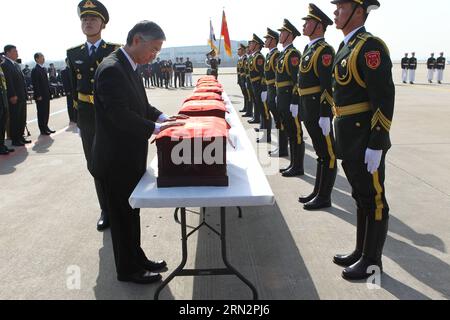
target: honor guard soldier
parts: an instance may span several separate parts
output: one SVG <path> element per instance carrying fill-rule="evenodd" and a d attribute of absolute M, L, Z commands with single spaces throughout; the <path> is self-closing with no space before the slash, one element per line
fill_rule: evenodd
<path fill-rule="evenodd" d="M 107 43 L 101 39 L 101 32 L 105 27 L 109 20 L 109 15 L 107 10 L 103 4 L 95 0 L 82 0 L 78 6 L 78 14 L 82 24 L 82 30 L 86 37 L 87 41 L 83 44 L 67 50 L 67 57 L 71 75 L 72 83 L 72 95 L 78 116 L 77 123 L 79 129 L 85 156 L 89 167 L 91 163 L 92 154 L 91 153 L 93 140 L 95 133 L 94 90 L 94 77 L 96 69 L 103 59 L 119 47 L 119 45 Z M 99 202 L 101 209 L 101 215 L 97 224 L 97 229 L 101 231 L 109 227 L 109 223 L 105 195 L 102 182 L 95 178 L 95 185 Z"/>
<path fill-rule="evenodd" d="M 444 71 L 445 69 L 446 62 L 446 58 L 444 56 L 444 52 L 441 52 L 440 55 L 441 56 L 437 58 L 436 62 L 437 76 L 437 80 L 439 84 L 442 84 Z"/>
<path fill-rule="evenodd" d="M 238 49 L 238 55 L 239 57 L 237 65 L 237 82 L 241 89 L 244 99 L 244 108 L 239 112 L 247 112 L 247 110 L 249 103 L 249 95 L 248 91 L 246 87 L 246 80 L 245 65 L 247 60 L 247 56 L 246 53 L 247 47 L 243 44 L 241 43 Z"/>
<path fill-rule="evenodd" d="M 306 22 L 303 27 L 303 35 L 309 37 L 310 42 L 306 47 L 300 63 L 298 82 L 299 101 L 301 118 L 311 138 L 317 157 L 317 166 L 314 190 L 309 196 L 299 199 L 306 210 L 313 210 L 331 207 L 331 196 L 337 172 L 337 166 L 334 148 L 334 136 L 331 126 L 333 115 L 332 110 L 333 102 L 331 86 L 332 72 L 332 66 L 335 54 L 334 49 L 325 41 L 324 37 L 327 27 L 333 24 L 332 20 L 314 4 L 309 4 L 309 14 L 303 18 Z"/>
<path fill-rule="evenodd" d="M 264 56 L 260 53 L 262 46 L 263 48 L 264 42 L 255 34 L 253 34 L 253 37 L 249 44 L 252 52 L 252 56 L 249 62 L 249 72 L 251 85 L 252 87 L 254 103 L 253 106 L 253 119 L 249 120 L 248 123 L 253 124 L 261 124 L 260 129 L 265 129 L 264 124 L 261 120 L 262 111 L 263 107 L 263 103 L 261 99 L 262 87 L 262 83 L 264 76 L 264 66 L 265 60 Z"/>
<path fill-rule="evenodd" d="M 434 57 L 434 53 L 431 53 L 431 57 L 427 60 L 428 78 L 428 82 L 431 83 L 432 83 L 434 76 L 434 74 L 436 66 L 436 60 Z"/>
<path fill-rule="evenodd" d="M 412 52 L 412 57 L 410 58 L 408 63 L 409 77 L 410 84 L 414 84 L 415 78 L 415 74 L 417 67 L 417 60 L 415 57 L 415 52 Z"/>
<path fill-rule="evenodd" d="M 266 56 L 264 70 L 263 91 L 261 95 L 261 99 L 264 107 L 262 119 L 265 123 L 265 130 L 266 138 L 261 138 L 256 142 L 266 141 L 271 144 L 271 139 L 272 119 L 271 114 L 273 115 L 277 129 L 281 130 L 281 122 L 279 113 L 276 104 L 276 87 L 275 85 L 276 81 L 275 68 L 280 54 L 277 47 L 279 40 L 279 34 L 267 27 L 267 33 L 265 37 L 265 46 L 269 51 Z M 285 136 L 282 149 L 283 153 L 287 154 L 287 140 Z"/>
<path fill-rule="evenodd" d="M 382 40 L 367 32 L 364 25 L 369 13 L 381 5 L 377 0 L 336 0 L 331 2 L 337 6 L 335 22 L 337 29 L 341 29 L 346 38 L 341 44 L 334 60 L 332 86 L 334 103 L 336 146 L 337 157 L 341 159 L 346 176 L 352 188 L 352 195 L 356 202 L 357 210 L 357 238 L 355 251 L 348 255 L 336 255 L 333 260 L 336 264 L 347 267 L 342 274 L 345 279 L 358 280 L 368 278 L 374 270 L 382 273 L 382 252 L 388 230 L 389 208 L 386 198 L 384 183 L 385 177 L 385 157 L 391 146 L 390 131 L 394 111 L 395 89 L 392 77 L 392 64 L 388 49 Z"/>
<path fill-rule="evenodd" d="M 403 83 L 405 83 L 406 84 L 408 80 L 408 76 L 409 62 L 408 53 L 405 53 L 405 57 L 401 59 L 402 78 Z"/>
<path fill-rule="evenodd" d="M 211 71 L 211 75 L 215 76 L 216 80 L 218 77 L 218 67 L 221 63 L 221 59 L 220 58 L 216 58 L 216 52 L 214 49 L 208 53 L 206 62 L 210 67 Z"/>
<path fill-rule="evenodd" d="M 247 57 L 244 62 L 245 81 L 245 85 L 248 93 L 248 98 L 249 100 L 246 112 L 243 116 L 244 117 L 249 117 L 253 118 L 253 105 L 254 103 L 252 85 L 251 87 L 250 72 L 249 65 L 251 61 L 252 57 L 252 52 L 250 46 L 250 44 L 251 40 L 249 40 L 247 46 L 247 50 L 246 55 Z"/>
<path fill-rule="evenodd" d="M 281 169 L 280 171 L 284 177 L 289 177 L 304 175 L 304 169 L 303 164 L 305 151 L 305 147 L 303 139 L 303 134 L 297 108 L 297 110 L 293 110 L 293 106 L 291 103 L 293 99 L 294 87 L 297 88 L 298 72 L 301 56 L 300 52 L 292 45 L 295 38 L 302 34 L 286 19 L 284 19 L 283 27 L 279 29 L 280 33 L 280 42 L 283 46 L 283 49 L 278 60 L 276 67 L 277 106 L 280 111 L 282 125 L 286 131 L 288 136 L 290 153 L 290 165 L 285 169 Z"/>

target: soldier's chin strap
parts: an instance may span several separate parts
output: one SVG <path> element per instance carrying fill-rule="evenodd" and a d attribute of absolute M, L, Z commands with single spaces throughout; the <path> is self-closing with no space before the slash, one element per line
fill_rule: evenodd
<path fill-rule="evenodd" d="M 316 24 L 313 30 L 310 35 L 310 36 L 313 35 L 317 28 L 319 24 L 319 21 L 315 20 Z"/>
<path fill-rule="evenodd" d="M 345 24 L 342 28 L 343 29 L 347 28 L 346 27 L 349 23 L 356 11 L 358 7 L 358 5 L 355 5 L 354 9 L 353 9 L 352 13 Z"/>

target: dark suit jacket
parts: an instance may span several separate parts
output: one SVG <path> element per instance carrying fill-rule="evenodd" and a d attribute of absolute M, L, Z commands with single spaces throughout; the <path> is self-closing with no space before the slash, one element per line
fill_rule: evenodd
<path fill-rule="evenodd" d="M 162 113 L 149 104 L 141 78 L 132 68 L 124 53 L 119 49 L 103 60 L 95 73 L 95 96 L 96 133 L 93 144 L 93 160 L 89 167 L 90 171 L 94 177 L 101 179 L 116 179 L 128 189 L 134 188 L 146 170 L 147 166 L 148 141 L 156 128 L 154 123 Z"/>
<path fill-rule="evenodd" d="M 37 65 L 32 69 L 31 74 L 32 82 L 33 86 L 34 98 L 36 101 L 38 97 L 43 97 L 41 98 L 45 101 L 50 100 L 50 90 L 48 77 L 45 69 L 40 66 L 41 65 Z"/>
<path fill-rule="evenodd" d="M 2 64 L 2 68 L 5 75 L 7 86 L 7 95 L 8 99 L 17 95 L 18 99 L 18 103 L 27 101 L 27 92 L 24 77 L 21 70 L 9 60 L 5 58 L 5 62 Z"/>
<path fill-rule="evenodd" d="M 70 69 L 67 67 L 61 71 L 61 76 L 64 89 L 66 95 L 72 95 L 72 85 L 71 80 Z"/>

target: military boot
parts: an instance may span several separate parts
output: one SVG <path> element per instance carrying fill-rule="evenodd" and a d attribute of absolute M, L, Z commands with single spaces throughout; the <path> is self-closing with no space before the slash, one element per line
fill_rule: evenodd
<path fill-rule="evenodd" d="M 288 170 L 283 172 L 282 175 L 284 177 L 291 177 L 300 176 L 304 175 L 304 163 L 305 147 L 305 143 L 303 142 L 300 144 L 296 144 L 294 140 L 292 143 L 293 147 L 292 148 L 294 152 L 292 158 L 293 162 L 293 166 Z"/>
<path fill-rule="evenodd" d="M 305 197 L 300 197 L 298 201 L 303 204 L 307 203 L 316 197 L 319 191 L 319 186 L 321 178 L 322 172 L 322 161 L 321 159 L 317 159 L 316 176 L 315 183 L 313 191 L 309 196 Z"/>
<path fill-rule="evenodd" d="M 329 169 L 329 162 L 325 163 L 322 163 L 322 173 L 320 182 L 319 187 L 319 191 L 316 197 L 311 201 L 304 205 L 304 210 L 317 210 L 331 207 L 331 195 L 334 185 L 336 178 L 337 173 L 337 169 L 336 164 L 333 169 Z"/>
<path fill-rule="evenodd" d="M 373 274 L 373 270 L 369 270 L 370 267 L 378 267 L 380 272 L 383 273 L 382 260 L 382 253 L 388 230 L 388 218 L 380 221 L 375 221 L 374 217 L 368 217 L 367 226 L 362 257 L 354 264 L 342 271 L 342 277 L 348 280 L 361 280 L 366 279 Z"/>
<path fill-rule="evenodd" d="M 357 208 L 357 215 L 356 238 L 356 248 L 352 253 L 343 255 L 342 254 L 338 254 L 334 256 L 333 261 L 336 264 L 345 267 L 351 266 L 355 263 L 360 259 L 362 255 L 366 230 L 366 226 L 367 216 L 363 209 Z"/>

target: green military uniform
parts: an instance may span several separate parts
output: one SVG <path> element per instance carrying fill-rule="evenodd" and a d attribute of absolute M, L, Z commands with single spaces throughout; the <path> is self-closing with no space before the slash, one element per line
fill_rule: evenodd
<path fill-rule="evenodd" d="M 98 66 L 104 58 L 120 47 L 119 45 L 108 43 L 102 40 L 96 49 L 93 52 L 94 43 L 89 51 L 89 45 L 85 43 L 67 50 L 68 65 L 72 82 L 72 96 L 74 100 L 74 105 L 77 109 L 78 118 L 77 123 L 82 141 L 85 157 L 89 168 L 92 157 L 92 146 L 95 133 L 94 91 L 94 76 Z M 107 24 L 109 20 L 109 16 L 107 10 L 99 1 L 93 0 L 82 0 L 78 6 L 80 19 L 86 15 L 92 15 L 99 16 Z M 107 210 L 107 206 L 101 181 L 95 179 L 96 190 L 103 216 Z"/>
<path fill-rule="evenodd" d="M 262 111 L 264 107 L 261 98 L 261 94 L 263 89 L 264 69 L 265 58 L 264 58 L 259 49 L 255 52 L 253 52 L 248 64 L 249 70 L 249 75 L 252 88 L 253 98 L 254 103 L 253 106 L 253 119 L 249 120 L 249 123 L 255 124 L 262 123 L 261 128 L 265 130 L 264 124 L 261 120 Z M 256 42 L 261 48 L 264 44 L 264 43 L 257 35 L 253 34 L 252 42 Z"/>
<path fill-rule="evenodd" d="M 8 105 L 7 92 L 6 79 L 0 64 L 0 155 L 5 155 L 9 153 L 8 148 L 4 145 L 5 139 L 5 135 L 7 115 Z"/>
<path fill-rule="evenodd" d="M 357 204 L 357 242 L 356 249 L 352 254 L 345 256 L 337 255 L 334 259 L 335 263 L 348 267 L 342 272 L 345 279 L 363 279 L 368 277 L 367 270 L 369 266 L 376 265 L 382 269 L 381 256 L 388 229 L 389 207 L 386 198 L 384 185 L 385 175 L 385 156 L 391 145 L 389 134 L 394 111 L 395 89 L 392 77 L 392 64 L 388 49 L 382 40 L 373 36 L 362 27 L 353 34 L 347 43 L 342 43 L 336 55 L 333 67 L 333 80 L 332 84 L 334 104 L 336 144 L 336 153 L 338 158 L 343 160 L 342 165 L 348 180 L 352 188 L 352 194 Z M 365 161 L 373 150 L 379 151 L 381 155 L 381 161 L 377 171 L 371 174 Z M 369 8 L 373 9 L 379 7 L 379 2 L 375 0 L 357 0 L 356 2 L 365 9 Z M 331 2 L 336 4 L 344 1 L 338 0 Z"/>
<path fill-rule="evenodd" d="M 243 110 L 239 110 L 242 112 L 247 112 L 248 107 L 250 103 L 249 93 L 246 87 L 246 71 L 247 55 L 244 53 L 239 59 L 237 65 L 237 77 L 238 85 L 240 86 L 244 99 L 244 106 Z M 240 49 L 246 51 L 246 46 L 242 44 L 240 44 Z"/>
<path fill-rule="evenodd" d="M 280 113 L 282 126 L 286 130 L 289 142 L 291 163 L 287 170 L 281 170 L 283 176 L 290 177 L 304 174 L 303 162 L 305 152 L 305 148 L 301 123 L 299 116 L 293 117 L 290 111 L 290 107 L 297 85 L 299 65 L 301 57 L 300 52 L 291 44 L 281 52 L 276 65 L 277 107 Z M 285 30 L 291 33 L 295 36 L 301 35 L 299 31 L 285 18 L 283 27 L 277 31 Z"/>
<path fill-rule="evenodd" d="M 324 136 L 323 132 L 319 124 L 319 118 L 330 118 L 330 124 L 332 121 L 332 107 L 333 103 L 331 85 L 332 66 L 335 54 L 334 49 L 326 42 L 324 38 L 319 38 L 305 48 L 300 64 L 298 82 L 299 106 L 301 118 L 311 138 L 313 146 L 317 156 L 317 166 L 314 190 L 310 196 L 304 198 L 300 198 L 299 201 L 305 204 L 304 208 L 308 210 L 312 210 L 324 208 L 331 206 L 331 194 L 334 184 L 336 178 L 337 170 L 336 158 L 334 150 L 334 137 L 332 129 L 328 136 Z M 309 4 L 309 15 L 303 18 L 305 20 L 312 20 L 316 23 L 316 27 L 321 23 L 325 31 L 326 27 L 333 24 L 332 20 L 327 16 L 314 4 Z"/>
<path fill-rule="evenodd" d="M 252 56 L 250 53 L 247 57 L 246 61 L 244 63 L 245 79 L 245 83 L 247 91 L 248 91 L 249 103 L 246 113 L 245 112 L 244 117 L 253 117 L 253 112 L 254 106 L 253 108 L 254 102 L 254 98 L 253 91 L 250 78 L 250 67 L 249 67 L 252 62 Z"/>

